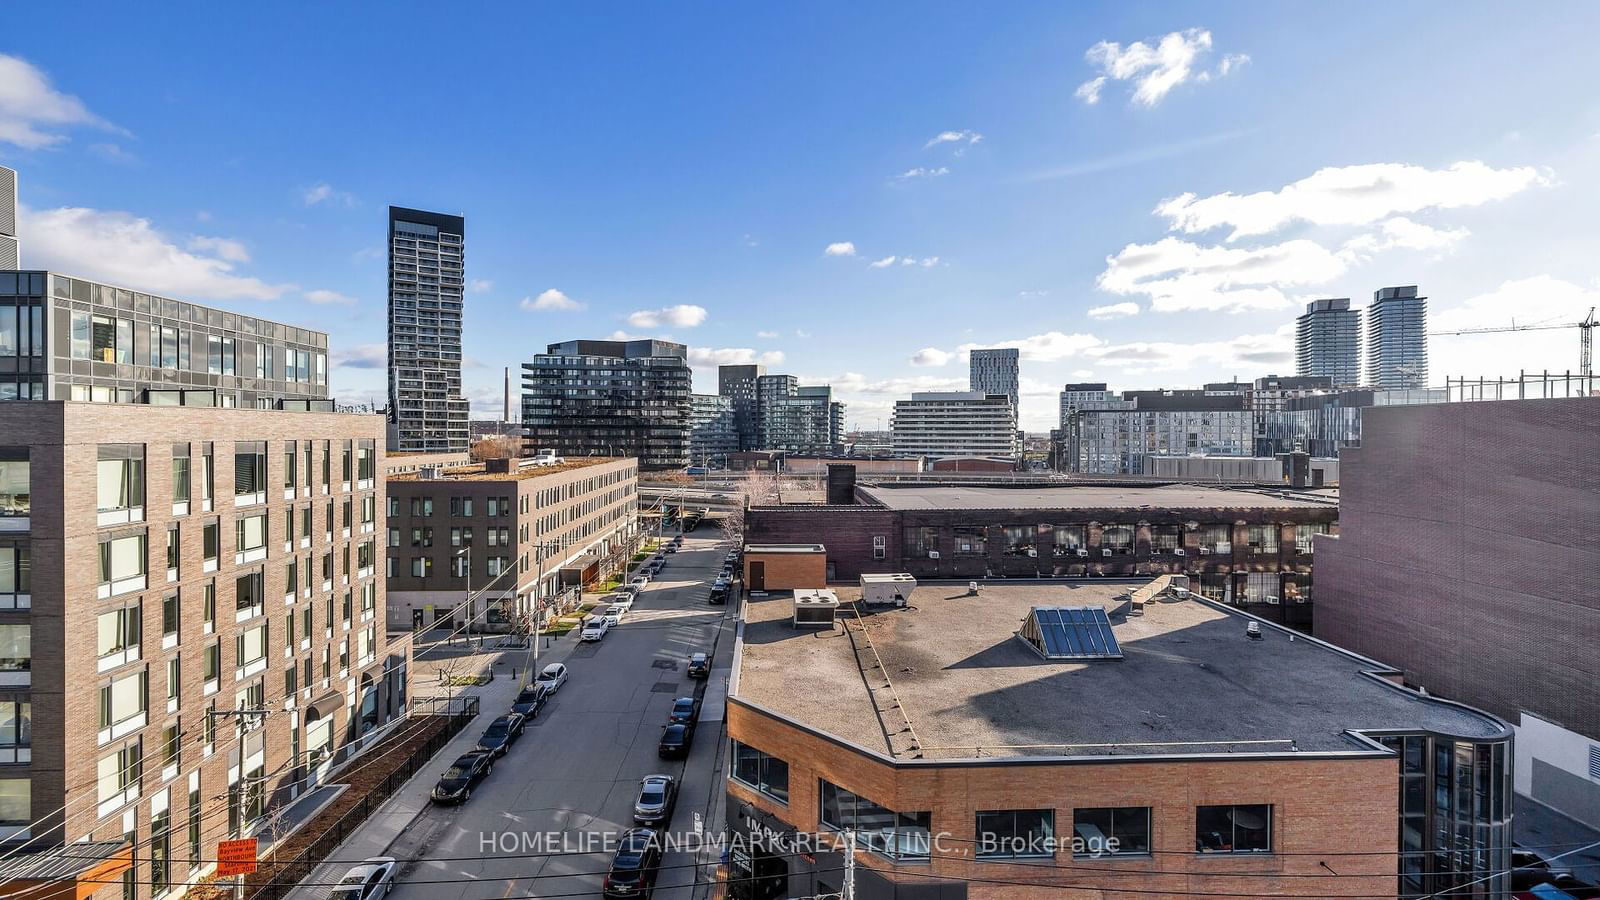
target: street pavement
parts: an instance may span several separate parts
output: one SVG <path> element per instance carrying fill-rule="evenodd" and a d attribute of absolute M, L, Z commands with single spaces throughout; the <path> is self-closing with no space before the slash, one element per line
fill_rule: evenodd
<path fill-rule="evenodd" d="M 640 778 L 662 772 L 679 778 L 680 795 L 671 825 L 672 833 L 721 832 L 723 755 L 722 712 L 733 642 L 729 606 L 707 604 L 708 589 L 728 547 L 709 525 L 691 536 L 638 598 L 628 616 L 598 644 L 580 644 L 568 637 L 539 661 L 566 661 L 570 678 L 462 807 L 439 807 L 426 803 L 426 791 L 455 755 L 469 748 L 494 716 L 509 706 L 516 684 L 503 677 L 482 688 L 483 713 L 435 761 L 336 852 L 340 861 L 363 855 L 388 855 L 403 861 L 394 896 L 399 900 L 500 900 L 504 898 L 597 896 L 619 832 L 633 826 L 631 814 Z M 698 900 L 709 897 L 720 853 L 715 848 L 697 853 L 674 851 L 665 856 L 654 896 L 660 900 Z M 718 708 L 705 709 L 688 760 L 658 760 L 657 741 L 675 698 L 709 691 Z M 716 651 L 711 683 L 690 679 L 684 671 L 690 653 Z M 298 890 L 296 900 L 327 896 L 327 886 Z M 323 866 L 313 880 L 326 881 L 338 876 Z"/>

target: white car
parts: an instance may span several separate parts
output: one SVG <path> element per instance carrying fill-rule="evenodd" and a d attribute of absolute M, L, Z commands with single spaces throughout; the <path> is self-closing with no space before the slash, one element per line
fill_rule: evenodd
<path fill-rule="evenodd" d="M 619 605 L 611 605 L 600 615 L 600 619 L 605 623 L 608 628 L 619 625 L 627 609 Z"/>
<path fill-rule="evenodd" d="M 630 611 L 635 599 L 635 594 L 625 592 L 614 594 L 607 599 L 612 607 L 619 607 L 624 611 Z"/>
<path fill-rule="evenodd" d="M 649 582 L 649 577 L 644 575 L 638 575 L 631 579 L 630 584 L 636 586 L 636 588 L 641 589 L 645 587 Z"/>
<path fill-rule="evenodd" d="M 372 900 L 386 896 L 392 888 L 397 867 L 396 859 L 389 857 L 373 857 L 367 859 L 361 864 L 351 868 L 329 894 L 329 900 Z"/>
<path fill-rule="evenodd" d="M 535 683 L 546 685 L 547 692 L 552 694 L 558 690 L 568 678 L 568 669 L 563 663 L 551 663 L 543 668 Z"/>
<path fill-rule="evenodd" d="M 604 616 L 593 616 L 584 624 L 580 633 L 580 640 L 584 642 L 597 642 L 602 641 L 610 627 Z"/>

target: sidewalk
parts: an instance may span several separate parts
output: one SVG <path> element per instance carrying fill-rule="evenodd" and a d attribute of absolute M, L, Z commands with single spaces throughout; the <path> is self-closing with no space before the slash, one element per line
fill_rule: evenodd
<path fill-rule="evenodd" d="M 509 709 L 522 685 L 532 677 L 529 670 L 534 648 L 530 642 L 527 649 L 488 650 L 478 655 L 452 655 L 446 660 L 415 660 L 411 684 L 419 696 L 478 697 L 480 704 L 479 721 L 470 724 L 452 739 L 435 759 L 446 763 L 474 747 L 485 724 Z M 383 855 L 399 836 L 429 805 L 433 781 L 424 770 L 377 809 L 370 818 L 331 855 L 337 862 L 320 865 L 307 880 L 316 886 L 298 888 L 287 896 L 292 900 L 316 900 L 327 896 L 330 885 L 361 859 Z M 561 637 L 542 638 L 538 654 L 538 667 L 565 660 L 578 645 L 576 630 Z M 442 664 L 453 664 L 456 675 L 484 672 L 493 664 L 496 677 L 487 684 L 448 688 L 438 683 L 435 674 Z M 486 635 L 486 647 L 494 648 L 503 635 Z"/>

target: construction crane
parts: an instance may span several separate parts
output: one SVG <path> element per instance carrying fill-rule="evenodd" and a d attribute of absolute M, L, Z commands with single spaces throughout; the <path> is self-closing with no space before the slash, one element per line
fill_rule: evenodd
<path fill-rule="evenodd" d="M 1515 325 L 1429 332 L 1430 336 L 1444 336 L 1560 329 L 1577 327 L 1580 332 L 1580 361 L 1579 372 L 1581 376 L 1588 377 L 1593 374 L 1593 332 L 1597 324 L 1595 307 L 1591 307 L 1587 316 L 1583 321 L 1551 324 Z"/>

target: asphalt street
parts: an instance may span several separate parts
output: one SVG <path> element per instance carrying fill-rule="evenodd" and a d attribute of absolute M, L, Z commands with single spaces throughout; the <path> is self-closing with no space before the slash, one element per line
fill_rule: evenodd
<path fill-rule="evenodd" d="M 427 807 L 387 851 L 404 864 L 393 896 L 401 900 L 499 900 L 503 898 L 597 896 L 612 855 L 604 841 L 633 826 L 632 810 L 641 777 L 662 772 L 679 778 L 680 796 L 670 828 L 675 833 L 693 833 L 717 819 L 721 788 L 717 776 L 724 751 L 719 689 L 711 690 L 716 707 L 703 721 L 687 760 L 658 760 L 657 742 L 675 697 L 693 695 L 702 683 L 685 675 L 687 656 L 696 651 L 712 652 L 729 606 L 710 606 L 705 600 L 727 548 L 709 525 L 690 537 L 638 599 L 629 615 L 599 643 L 578 646 L 567 659 L 571 677 L 463 807 Z M 665 857 L 654 897 L 665 900 L 707 897 L 718 859 L 715 850 L 697 854 L 674 852 Z M 719 665 L 712 680 L 725 678 L 733 640 L 725 634 L 716 650 Z M 496 711 L 486 710 L 474 727 L 486 726 Z M 441 772 L 451 760 L 435 760 Z"/>

